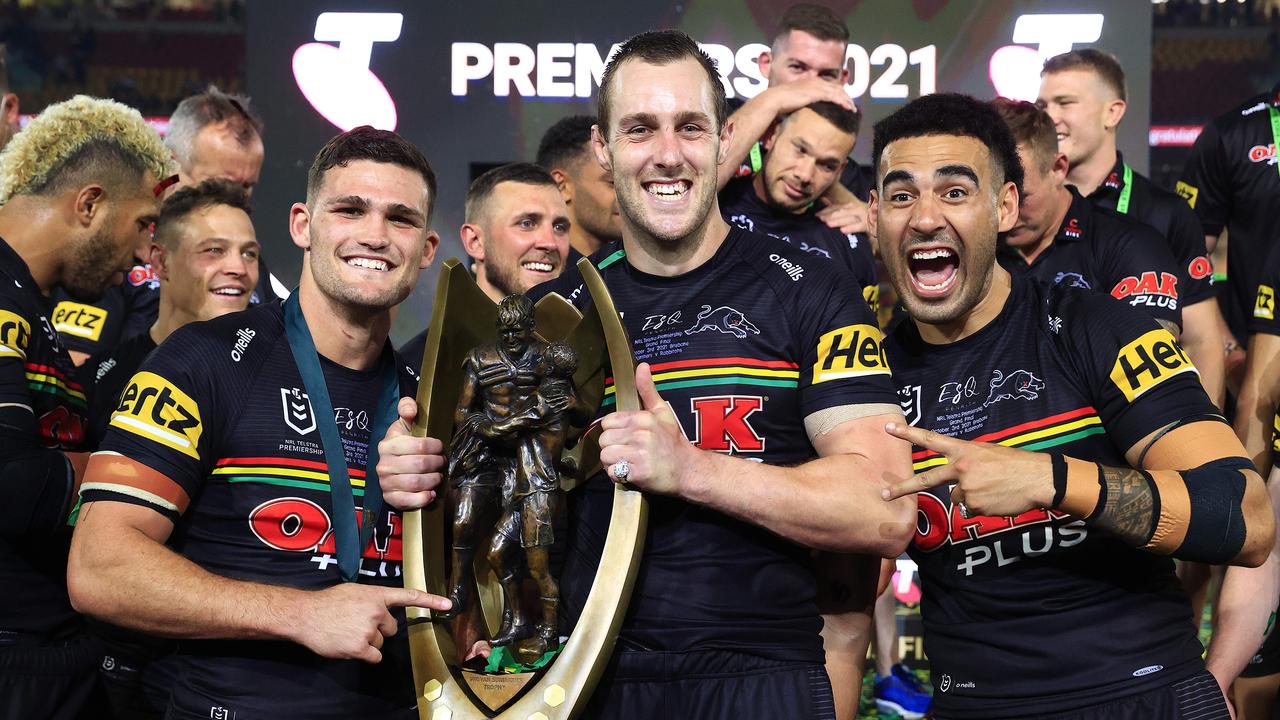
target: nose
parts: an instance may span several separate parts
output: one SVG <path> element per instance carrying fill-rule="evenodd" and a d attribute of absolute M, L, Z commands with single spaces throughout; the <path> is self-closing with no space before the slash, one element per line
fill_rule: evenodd
<path fill-rule="evenodd" d="M 242 252 L 227 252 L 220 269 L 223 273 L 234 277 L 238 277 L 246 275 L 248 271 L 248 264 Z"/>
<path fill-rule="evenodd" d="M 656 166 L 667 169 L 680 167 L 683 163 L 683 159 L 679 140 L 674 129 L 667 129 L 657 133 L 655 138 L 654 161 Z"/>
<path fill-rule="evenodd" d="M 944 229 L 946 224 L 941 204 L 933 193 L 926 192 L 921 194 L 917 201 L 913 204 L 910 220 L 910 229 L 915 233 L 922 236 L 930 236 Z"/>
<path fill-rule="evenodd" d="M 797 161 L 793 171 L 796 180 L 806 187 L 812 183 L 816 166 L 814 159 L 810 157 L 803 157 Z"/>

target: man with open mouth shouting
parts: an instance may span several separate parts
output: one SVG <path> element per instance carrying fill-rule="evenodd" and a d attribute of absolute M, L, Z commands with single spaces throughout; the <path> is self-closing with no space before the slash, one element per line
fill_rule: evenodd
<path fill-rule="evenodd" d="M 942 94 L 921 97 L 876 125 L 873 154 L 878 180 L 871 199 L 871 227 L 898 295 L 911 317 L 885 343 L 911 427 L 893 423 L 888 432 L 914 443 L 916 476 L 898 480 L 885 499 L 918 495 L 917 532 L 909 551 L 920 567 L 924 591 L 922 610 L 939 718 L 1071 717 L 1076 718 L 1180 718 L 1194 704 L 1208 717 L 1228 717 L 1224 699 L 1209 672 L 1169 556 L 1217 563 L 1260 564 L 1271 548 L 1275 525 L 1260 477 L 1198 383 L 1195 369 L 1170 333 L 1146 315 L 1087 290 L 1012 278 L 993 261 L 998 236 L 1016 226 L 1022 175 L 1014 138 L 991 106 L 965 96 Z"/>

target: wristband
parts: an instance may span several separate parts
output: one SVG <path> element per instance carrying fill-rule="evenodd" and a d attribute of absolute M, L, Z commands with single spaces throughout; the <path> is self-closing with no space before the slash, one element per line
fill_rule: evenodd
<path fill-rule="evenodd" d="M 1052 465 L 1052 477 L 1054 489 L 1054 493 L 1050 509 L 1058 509 L 1066 495 L 1068 479 L 1068 467 L 1064 456 L 1060 453 L 1050 453 L 1050 457 Z"/>

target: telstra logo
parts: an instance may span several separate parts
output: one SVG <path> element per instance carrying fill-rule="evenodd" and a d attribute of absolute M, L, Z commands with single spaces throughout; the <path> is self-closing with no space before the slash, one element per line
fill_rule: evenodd
<path fill-rule="evenodd" d="M 358 126 L 367 125 L 386 130 L 394 130 L 397 124 L 396 105 L 382 82 L 370 69 L 371 54 L 374 42 L 391 42 L 399 39 L 403 20 L 401 13 L 324 12 L 317 17 L 314 38 L 323 42 L 307 43 L 297 48 L 291 60 L 297 86 L 316 111 L 344 132 Z M 336 47 L 327 42 L 338 42 Z"/>
<path fill-rule="evenodd" d="M 1027 14 L 1018 17 L 1014 25 L 1013 42 L 1019 44 L 1000 47 L 993 54 L 989 62 L 989 76 L 998 95 L 1015 100 L 1035 101 L 1040 83 L 1040 72 L 1045 60 L 1071 50 L 1075 44 L 1096 42 L 1100 36 L 1105 17 L 1100 14 Z M 1034 49 L 1026 45 L 1036 45 Z"/>

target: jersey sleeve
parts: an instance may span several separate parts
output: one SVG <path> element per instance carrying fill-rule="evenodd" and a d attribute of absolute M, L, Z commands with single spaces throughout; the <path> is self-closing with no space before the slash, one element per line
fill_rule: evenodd
<path fill-rule="evenodd" d="M 1276 289 L 1280 287 L 1280 245 L 1277 245 L 1269 252 L 1261 273 L 1255 293 L 1255 301 L 1249 324 L 1249 334 L 1261 333 L 1280 336 L 1280 321 L 1277 317 L 1276 306 Z"/>
<path fill-rule="evenodd" d="M 1198 215 L 1204 234 L 1219 235 L 1231 214 L 1231 186 L 1229 160 L 1216 122 L 1209 122 L 1194 143 L 1185 165 L 1181 178 L 1176 184 L 1176 191 Z"/>
<path fill-rule="evenodd" d="M 1216 297 L 1216 292 L 1213 286 L 1213 265 L 1204 240 L 1205 234 L 1194 211 L 1171 198 L 1169 205 L 1172 214 L 1169 229 L 1169 246 L 1181 267 L 1180 277 L 1185 278 L 1186 287 L 1181 290 L 1182 306 L 1192 305 Z"/>
<path fill-rule="evenodd" d="M 1156 230 L 1148 226 L 1114 215 L 1110 218 L 1117 224 L 1118 230 L 1114 236 L 1104 240 L 1108 260 L 1099 268 L 1100 280 L 1113 298 L 1154 318 L 1182 325 L 1180 306 L 1179 268 L 1171 253 L 1168 245 Z"/>
<path fill-rule="evenodd" d="M 217 356 L 207 339 L 189 327 L 180 329 L 151 354 L 127 382 L 112 413 L 100 451 L 115 453 L 150 468 L 155 473 L 110 473 L 105 476 L 88 473 L 81 489 L 84 501 L 114 500 L 147 506 L 175 520 L 200 491 L 216 457 L 220 427 L 217 417 L 228 409 L 219 401 L 235 394 L 225 383 L 220 394 L 215 388 L 214 378 L 222 368 L 209 359 Z"/>
<path fill-rule="evenodd" d="M 1054 339 L 1057 350 L 1097 409 L 1109 437 L 1123 453 L 1152 433 L 1185 418 L 1215 416 L 1220 413 L 1204 393 L 1195 366 L 1170 333 L 1141 312 L 1117 307 L 1104 299 L 1079 290 L 1055 288 L 1051 291 L 1047 316 L 1051 325 L 1046 331 Z"/>
<path fill-rule="evenodd" d="M 800 362 L 799 373 L 799 392 L 802 416 L 806 417 L 816 412 L 835 406 L 877 403 L 897 405 L 897 393 L 892 383 L 882 333 L 871 310 L 847 288 L 840 287 L 834 272 L 814 276 L 815 280 L 831 280 L 820 293 L 797 287 L 795 313 Z"/>
<path fill-rule="evenodd" d="M 52 320 L 60 341 L 69 350 L 92 355 L 115 347 L 122 337 L 122 329 L 127 312 L 126 299 L 121 288 L 117 286 L 108 289 L 101 300 L 95 304 L 81 303 L 66 297 L 60 298 L 53 310 Z"/>
<path fill-rule="evenodd" d="M 30 416 L 33 411 L 25 375 L 25 367 L 31 336 L 33 330 L 31 320 L 25 315 L 17 304 L 0 295 L 0 408 L 20 406 L 16 409 L 26 408 L 25 413 Z"/>

